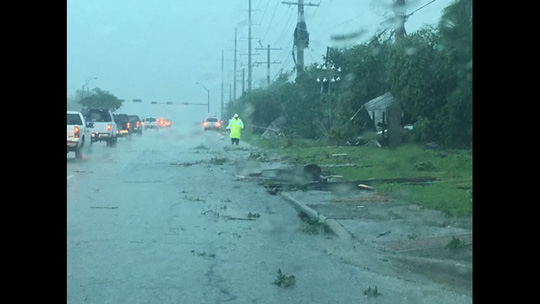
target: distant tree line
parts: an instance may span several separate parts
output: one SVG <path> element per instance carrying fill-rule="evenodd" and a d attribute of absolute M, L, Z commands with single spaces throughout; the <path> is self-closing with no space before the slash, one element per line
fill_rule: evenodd
<path fill-rule="evenodd" d="M 370 41 L 344 49 L 330 48 L 324 59 L 327 67 L 341 67 L 341 72 L 331 72 L 340 77 L 340 81 L 321 83 L 314 80 L 330 74 L 330 70 L 325 74 L 314 64 L 305 68 L 305 72 L 300 74 L 294 82 L 288 81 L 293 72 L 282 74 L 266 88 L 260 88 L 245 92 L 236 100 L 226 105 L 226 117 L 230 117 L 238 111 L 245 123 L 265 127 L 280 117 L 287 136 L 326 140 L 340 144 L 374 128 L 368 113 L 364 110 L 359 111 L 363 104 L 389 91 L 399 101 L 403 112 L 402 124 L 413 124 L 412 141 L 423 143 L 433 141 L 447 147 L 470 148 L 472 144 L 472 0 L 458 0 L 444 9 L 439 25 L 425 27 L 400 39 L 393 39 L 391 33 L 382 32 L 372 37 Z M 254 132 L 264 132 L 262 127 Z"/>
<path fill-rule="evenodd" d="M 75 92 L 75 96 L 68 98 L 67 106 L 68 110 L 74 110 L 79 111 L 86 108 L 93 108 L 108 109 L 113 112 L 121 107 L 123 103 L 123 100 L 118 98 L 113 94 L 108 91 L 99 88 L 95 88 L 87 92 L 78 90 Z"/>

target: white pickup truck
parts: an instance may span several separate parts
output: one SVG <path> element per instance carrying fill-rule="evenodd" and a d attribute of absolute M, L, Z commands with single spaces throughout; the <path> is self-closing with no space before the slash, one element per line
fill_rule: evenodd
<path fill-rule="evenodd" d="M 82 159 L 82 151 L 84 144 L 90 140 L 90 133 L 88 129 L 88 125 L 82 113 L 77 111 L 67 111 L 67 154 L 71 151 L 75 152 L 76 159 Z"/>
<path fill-rule="evenodd" d="M 105 141 L 108 146 L 115 146 L 117 141 L 117 125 L 110 110 L 106 109 L 88 109 L 83 111 L 85 117 L 90 124 L 91 122 L 90 131 L 91 139 L 90 143 Z"/>

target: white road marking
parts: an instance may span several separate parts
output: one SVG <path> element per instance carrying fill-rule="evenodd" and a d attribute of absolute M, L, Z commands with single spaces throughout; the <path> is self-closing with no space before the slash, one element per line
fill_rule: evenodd
<path fill-rule="evenodd" d="M 66 179 L 69 179 L 73 177 L 74 177 L 74 175 L 70 175 L 66 177 L 68 178 Z"/>

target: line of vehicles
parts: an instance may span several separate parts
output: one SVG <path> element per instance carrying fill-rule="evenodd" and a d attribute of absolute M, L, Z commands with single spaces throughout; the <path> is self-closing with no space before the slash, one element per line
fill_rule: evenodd
<path fill-rule="evenodd" d="M 91 145 L 96 142 L 106 142 L 107 146 L 115 147 L 118 139 L 124 137 L 130 139 L 133 134 L 139 135 L 143 135 L 143 129 L 157 129 L 170 127 L 172 123 L 169 119 L 148 117 L 142 121 L 138 115 L 118 114 L 113 114 L 109 109 L 84 109 L 80 111 L 67 111 L 67 153 L 71 152 L 75 152 L 76 159 L 82 159 L 82 150 L 87 144 Z"/>

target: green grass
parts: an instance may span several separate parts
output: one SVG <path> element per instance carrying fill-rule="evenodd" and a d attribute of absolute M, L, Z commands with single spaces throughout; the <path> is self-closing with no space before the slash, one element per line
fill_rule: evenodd
<path fill-rule="evenodd" d="M 417 145 L 409 144 L 402 145 L 395 149 L 345 146 L 330 146 L 318 141 L 301 139 L 292 139 L 292 145 L 283 138 L 262 139 L 255 135 L 245 131 L 244 140 L 267 151 L 281 155 L 292 161 L 300 162 L 306 164 L 311 163 L 319 165 L 338 164 L 354 164 L 356 167 L 342 167 L 329 169 L 324 169 L 325 173 L 344 176 L 347 180 L 420 177 L 434 177 L 437 181 L 427 185 L 400 184 L 396 183 L 386 184 L 379 184 L 375 186 L 376 191 L 392 198 L 404 200 L 429 208 L 443 211 L 449 216 L 468 216 L 472 214 L 472 156 L 470 151 L 455 150 L 451 151 L 442 151 L 426 150 Z M 347 154 L 338 156 L 332 154 Z"/>

